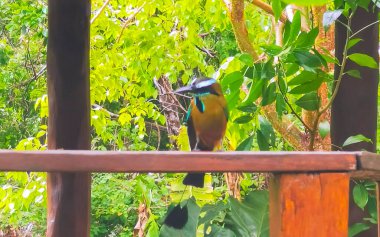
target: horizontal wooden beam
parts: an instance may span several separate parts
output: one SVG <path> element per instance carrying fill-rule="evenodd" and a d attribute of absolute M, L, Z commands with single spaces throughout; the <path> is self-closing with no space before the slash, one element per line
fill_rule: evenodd
<path fill-rule="evenodd" d="M 125 151 L 121 152 L 108 151 L 60 150 L 38 151 L 22 151 L 0 150 L 0 171 L 18 171 L 63 172 L 228 172 L 321 172 L 344 171 L 355 171 L 357 168 L 357 156 L 361 153 L 349 152 L 171 152 L 164 151 L 138 152 Z"/>

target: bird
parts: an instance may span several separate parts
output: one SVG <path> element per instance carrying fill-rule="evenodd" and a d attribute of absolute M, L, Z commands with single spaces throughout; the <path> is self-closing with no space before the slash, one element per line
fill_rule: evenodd
<path fill-rule="evenodd" d="M 193 95 L 186 117 L 185 121 L 187 125 L 187 130 L 191 151 L 212 151 L 217 148 L 221 148 L 228 120 L 228 112 L 227 103 L 222 91 L 221 85 L 213 78 L 204 77 L 200 77 L 193 80 L 190 85 L 177 89 L 174 93 L 189 93 Z M 183 181 L 183 184 L 201 188 L 204 187 L 204 173 L 188 173 Z"/>
<path fill-rule="evenodd" d="M 198 77 L 191 81 L 190 85 L 182 87 L 173 92 L 176 94 L 190 93 L 193 97 L 186 115 L 185 122 L 187 126 L 187 130 L 191 151 L 212 151 L 221 147 L 227 124 L 229 115 L 228 114 L 227 102 L 223 94 L 221 85 L 213 78 L 205 77 Z M 186 205 L 182 206 L 179 204 L 169 212 L 164 223 L 169 226 L 180 229 L 187 223 L 188 217 L 188 213 Z M 204 173 L 188 173 L 183 180 L 183 184 L 201 188 L 204 187 Z"/>

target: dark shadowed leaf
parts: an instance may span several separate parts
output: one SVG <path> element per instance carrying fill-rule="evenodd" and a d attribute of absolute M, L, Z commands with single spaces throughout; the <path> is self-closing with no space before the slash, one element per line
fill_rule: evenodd
<path fill-rule="evenodd" d="M 306 110 L 313 111 L 318 109 L 319 107 L 319 103 L 320 101 L 318 96 L 316 92 L 312 92 L 307 94 L 306 94 L 299 99 L 295 102 L 298 106 Z"/>
<path fill-rule="evenodd" d="M 207 204 L 202 207 L 201 213 L 205 213 L 205 215 L 199 219 L 199 221 L 198 225 L 200 225 L 209 222 L 221 214 L 221 212 L 222 212 L 228 208 L 230 206 L 222 201 L 221 201 L 214 205 L 208 204 Z"/>
<path fill-rule="evenodd" d="M 250 151 L 252 147 L 253 141 L 254 136 L 252 135 L 250 136 L 240 143 L 236 149 L 236 151 Z"/>
<path fill-rule="evenodd" d="M 368 201 L 368 192 L 363 184 L 359 183 L 355 185 L 353 189 L 353 198 L 355 203 L 363 210 L 366 205 Z"/>
<path fill-rule="evenodd" d="M 294 51 L 294 53 L 293 54 L 296 59 L 296 60 L 305 70 L 314 72 L 316 69 L 322 65 L 322 63 L 319 57 L 307 51 Z"/>
<path fill-rule="evenodd" d="M 349 227 L 349 231 L 348 235 L 349 237 L 353 237 L 360 233 L 365 231 L 369 229 L 371 227 L 364 223 L 354 223 L 353 225 Z"/>
<path fill-rule="evenodd" d="M 233 122 L 239 124 L 243 124 L 248 122 L 252 120 L 253 118 L 252 116 L 248 115 L 244 115 L 242 116 L 241 116 L 235 119 Z"/>
<path fill-rule="evenodd" d="M 253 113 L 257 110 L 257 106 L 256 105 L 252 103 L 251 105 L 242 106 L 238 106 L 237 109 L 243 112 L 252 113 Z"/>
<path fill-rule="evenodd" d="M 353 69 L 348 71 L 345 73 L 355 78 L 361 79 L 361 76 L 360 71 Z"/>
<path fill-rule="evenodd" d="M 242 202 L 240 202 L 234 198 L 230 198 L 229 200 L 231 207 L 231 211 L 227 213 L 225 220 L 225 228 L 227 228 L 234 232 L 236 236 L 246 236 L 269 237 L 269 196 L 267 191 L 255 191 L 248 194 Z"/>
<path fill-rule="evenodd" d="M 268 105 L 275 101 L 276 97 L 276 84 L 275 82 L 271 82 L 268 87 L 264 90 L 263 94 L 263 98 L 261 102 L 262 107 L 263 106 Z"/>
<path fill-rule="evenodd" d="M 286 103 L 282 95 L 278 93 L 276 97 L 276 111 L 278 115 L 278 116 L 282 116 L 284 113 L 285 112 L 287 111 L 286 107 Z"/>
<path fill-rule="evenodd" d="M 204 234 L 205 237 L 238 237 L 229 229 L 227 229 L 215 224 L 208 224 L 210 225 L 205 225 Z"/>

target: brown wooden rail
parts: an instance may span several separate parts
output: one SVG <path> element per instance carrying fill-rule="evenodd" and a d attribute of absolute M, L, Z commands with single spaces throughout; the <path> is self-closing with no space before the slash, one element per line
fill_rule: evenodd
<path fill-rule="evenodd" d="M 292 172 L 300 172 L 353 171 L 357 171 L 357 159 L 362 158 L 362 153 L 352 152 L 316 152 L 312 153 L 302 152 L 163 152 L 150 151 L 142 152 L 137 152 L 125 151 L 121 152 L 101 151 L 71 150 L 29 151 L 20 151 L 0 150 L 0 171 L 32 171 L 55 172 L 189 172 L 193 171 L 204 172 Z"/>
<path fill-rule="evenodd" d="M 380 158 L 375 154 L 364 152 L 127 152 L 112 152 L 68 150 L 34 151 L 22 151 L 0 150 L 0 171 L 37 171 L 70 173 L 75 172 L 187 172 L 195 171 L 202 172 L 270 172 L 274 174 L 270 183 L 270 237 L 303 237 L 307 236 L 330 237 L 346 237 L 348 233 L 349 179 L 355 177 L 380 180 Z M 76 223 L 72 225 L 76 228 L 80 228 L 80 219 L 77 219 Z M 57 233 L 50 236 L 64 236 Z M 69 226 L 64 220 L 65 228 Z M 84 236 L 73 234 L 79 237 Z"/>

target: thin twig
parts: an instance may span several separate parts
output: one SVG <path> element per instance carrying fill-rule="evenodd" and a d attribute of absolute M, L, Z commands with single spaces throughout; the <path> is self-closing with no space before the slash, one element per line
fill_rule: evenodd
<path fill-rule="evenodd" d="M 364 30 L 370 27 L 375 24 L 379 23 L 380 21 L 380 20 L 378 20 L 364 27 L 352 34 L 349 38 L 350 39 L 351 39 L 358 34 Z"/>
<path fill-rule="evenodd" d="M 111 0 L 106 0 L 102 6 L 94 16 L 91 20 L 90 23 L 91 24 L 95 21 L 104 10 L 106 6 L 107 6 L 110 1 Z"/>
<path fill-rule="evenodd" d="M 140 7 L 136 9 L 134 13 L 130 16 L 129 16 L 122 27 L 122 29 L 118 38 L 116 41 L 117 42 L 119 42 L 124 31 L 126 27 L 134 23 L 131 21 L 135 18 L 138 13 L 142 10 L 146 3 L 147 2 L 143 3 Z"/>
<path fill-rule="evenodd" d="M 46 65 L 42 67 L 38 73 L 36 73 L 36 75 L 31 78 L 16 85 L 13 87 L 21 87 L 26 85 L 35 80 L 36 80 L 43 75 L 46 69 Z"/>

